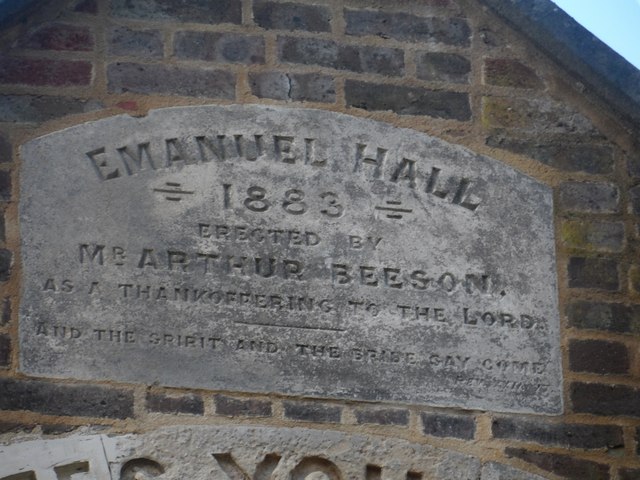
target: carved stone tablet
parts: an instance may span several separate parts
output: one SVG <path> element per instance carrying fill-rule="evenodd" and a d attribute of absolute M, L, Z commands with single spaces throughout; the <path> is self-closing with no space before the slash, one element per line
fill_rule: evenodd
<path fill-rule="evenodd" d="M 22 147 L 21 204 L 23 291 L 20 326 L 22 372 L 63 378 L 110 379 L 176 386 L 419 403 L 501 411 L 560 413 L 562 397 L 551 189 L 497 161 L 411 130 L 330 112 L 257 106 L 204 106 L 155 110 L 144 118 L 118 116 L 73 127 L 34 140 Z"/>
<path fill-rule="evenodd" d="M 399 439 L 296 428 L 236 426 L 173 426 L 138 435 L 76 435 L 63 439 L 25 441 L 6 446 L 0 445 L 0 479 L 11 480 L 34 478 L 45 479 L 91 478 L 121 480 L 161 476 L 164 480 L 201 479 L 330 480 L 351 479 L 374 480 L 382 478 L 390 480 L 410 480 L 420 478 L 446 480 L 544 480 L 540 477 L 491 461 L 482 466 L 478 458 L 452 451 Z"/>

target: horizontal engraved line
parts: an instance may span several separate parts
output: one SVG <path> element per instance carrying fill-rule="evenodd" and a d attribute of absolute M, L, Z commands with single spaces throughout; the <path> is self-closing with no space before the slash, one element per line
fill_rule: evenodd
<path fill-rule="evenodd" d="M 274 324 L 262 323 L 257 323 L 238 320 L 235 320 L 234 323 L 239 324 L 270 327 L 283 328 L 297 329 L 312 330 L 331 331 L 342 332 L 347 331 L 344 329 L 337 328 L 331 327 L 317 327 L 307 326 L 285 325 Z"/>
<path fill-rule="evenodd" d="M 397 212 L 410 213 L 412 212 L 412 209 L 395 208 L 391 207 L 385 207 L 375 206 L 376 211 L 377 210 L 381 210 Z"/>

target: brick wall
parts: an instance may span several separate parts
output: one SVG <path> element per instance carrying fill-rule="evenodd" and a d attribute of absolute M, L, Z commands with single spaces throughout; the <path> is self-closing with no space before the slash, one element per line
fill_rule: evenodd
<path fill-rule="evenodd" d="M 468 452 L 484 460 L 496 460 L 552 478 L 640 479 L 640 260 L 640 150 L 635 142 L 639 126 L 625 124 L 578 80 L 567 74 L 474 0 L 300 0 L 296 3 L 258 0 L 153 0 L 131 3 L 124 0 L 76 0 L 51 2 L 26 21 L 4 31 L 0 43 L 0 433 L 32 431 L 47 435 L 61 435 L 83 425 L 100 425 L 109 432 L 122 432 L 179 422 L 229 424 L 300 425 L 394 436 Z M 421 131 L 499 159 L 553 187 L 555 193 L 557 250 L 566 410 L 561 417 L 511 415 L 401 405 L 312 400 L 299 398 L 171 389 L 141 385 L 27 379 L 17 371 L 17 332 L 20 277 L 18 214 L 19 145 L 39 135 L 79 123 L 125 112 L 138 116 L 155 107 L 212 103 L 257 103 L 326 109 L 379 120 Z"/>

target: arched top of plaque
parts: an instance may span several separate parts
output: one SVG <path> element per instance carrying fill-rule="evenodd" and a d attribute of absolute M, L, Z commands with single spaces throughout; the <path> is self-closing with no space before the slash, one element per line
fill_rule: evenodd
<path fill-rule="evenodd" d="M 83 124 L 33 140 L 22 147 L 21 206 L 23 297 L 21 308 L 21 371 L 63 378 L 106 379 L 190 387 L 416 403 L 515 412 L 561 413 L 560 353 L 551 189 L 500 162 L 415 131 L 333 112 L 277 107 L 237 105 L 180 107 L 155 110 L 143 118 L 119 116 Z"/>

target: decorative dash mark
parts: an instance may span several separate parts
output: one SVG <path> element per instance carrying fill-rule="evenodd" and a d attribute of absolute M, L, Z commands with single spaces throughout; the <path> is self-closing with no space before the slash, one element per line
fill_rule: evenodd
<path fill-rule="evenodd" d="M 152 190 L 159 193 L 166 194 L 165 199 L 169 201 L 181 201 L 185 195 L 191 195 L 195 193 L 194 191 L 190 191 L 181 189 L 181 184 L 174 182 L 166 182 L 164 188 L 155 188 Z"/>
<path fill-rule="evenodd" d="M 375 210 L 387 212 L 386 217 L 392 219 L 403 219 L 403 214 L 412 213 L 413 210 L 408 208 L 401 208 L 402 203 L 401 201 L 387 200 L 384 203 L 388 206 L 374 206 Z"/>

